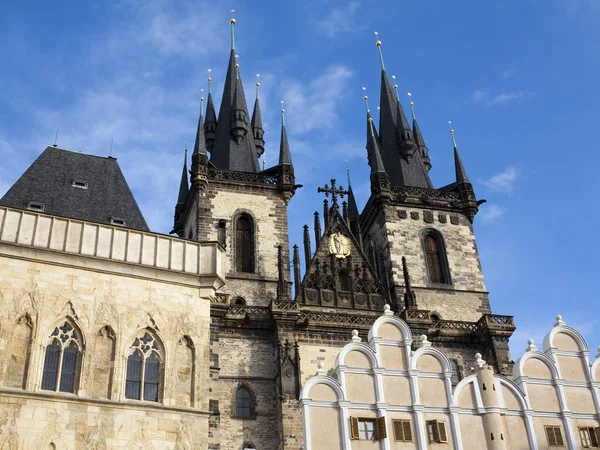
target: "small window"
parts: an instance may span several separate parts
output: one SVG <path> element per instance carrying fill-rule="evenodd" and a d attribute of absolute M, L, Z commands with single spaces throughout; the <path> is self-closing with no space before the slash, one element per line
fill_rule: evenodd
<path fill-rule="evenodd" d="M 351 433 L 351 439 L 360 440 L 369 440 L 374 441 L 381 440 L 387 437 L 387 434 L 385 422 L 385 417 L 381 417 L 376 419 L 370 418 L 366 418 L 350 417 Z"/>
<path fill-rule="evenodd" d="M 126 223 L 125 219 L 116 217 L 110 217 L 110 224 L 120 226 L 126 226 Z"/>
<path fill-rule="evenodd" d="M 460 367 L 457 360 L 453 359 L 451 361 L 451 365 L 452 373 L 451 382 L 452 386 L 456 386 L 460 381 L 461 380 Z"/>
<path fill-rule="evenodd" d="M 545 426 L 546 435 L 549 448 L 550 447 L 564 447 L 564 441 L 562 436 L 561 427 L 559 426 Z"/>
<path fill-rule="evenodd" d="M 394 438 L 396 442 L 411 442 L 413 441 L 412 437 L 411 420 L 392 420 L 393 427 L 394 431 Z"/>
<path fill-rule="evenodd" d="M 255 255 L 254 230 L 254 223 L 252 217 L 247 214 L 243 214 L 236 220 L 236 239 L 235 243 L 236 251 L 236 271 L 246 273 L 255 273 L 254 261 Z"/>
<path fill-rule="evenodd" d="M 439 233 L 433 230 L 428 230 L 423 237 L 423 247 L 429 281 L 432 283 L 443 284 L 451 284 L 450 276 L 445 249 L 442 237 Z"/>
<path fill-rule="evenodd" d="M 340 269 L 338 273 L 339 283 L 339 287 L 340 291 L 350 291 L 350 279 L 348 271 L 345 269 Z"/>
<path fill-rule="evenodd" d="M 582 447 L 586 448 L 595 447 L 600 447 L 599 441 L 600 436 L 600 427 L 596 428 L 590 427 L 580 427 L 579 432 L 582 444 Z"/>
<path fill-rule="evenodd" d="M 430 443 L 447 443 L 448 441 L 446 429 L 445 422 L 435 420 L 427 421 L 427 428 L 429 440 Z"/>
<path fill-rule="evenodd" d="M 33 201 L 29 201 L 27 204 L 27 209 L 32 211 L 43 212 L 44 212 L 45 208 L 45 204 L 40 202 Z"/>
<path fill-rule="evenodd" d="M 240 387 L 236 394 L 235 417 L 238 418 L 246 419 L 251 417 L 250 404 L 250 394 L 248 390 L 244 387 Z"/>
<path fill-rule="evenodd" d="M 245 306 L 246 304 L 246 302 L 244 298 L 240 297 L 236 297 L 233 302 L 233 305 L 236 306 Z"/>
<path fill-rule="evenodd" d="M 83 189 L 88 189 L 88 182 L 79 180 L 71 180 L 71 186 L 76 188 Z"/>

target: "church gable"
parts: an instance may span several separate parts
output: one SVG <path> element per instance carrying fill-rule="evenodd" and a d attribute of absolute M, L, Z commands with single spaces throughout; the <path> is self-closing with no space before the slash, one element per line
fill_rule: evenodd
<path fill-rule="evenodd" d="M 384 304 L 389 303 L 384 286 L 379 281 L 344 219 L 340 214 L 338 206 L 335 205 L 330 209 L 323 234 L 316 244 L 317 248 L 313 257 L 309 264 L 297 295 L 296 301 L 306 305 L 381 311 Z"/>

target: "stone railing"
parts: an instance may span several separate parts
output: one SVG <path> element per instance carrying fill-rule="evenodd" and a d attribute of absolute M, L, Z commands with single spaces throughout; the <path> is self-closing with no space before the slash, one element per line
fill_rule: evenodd
<path fill-rule="evenodd" d="M 253 183 L 265 185 L 277 185 L 279 180 L 276 174 L 265 175 L 267 174 L 240 172 L 211 168 L 208 173 L 209 179 L 231 181 L 240 181 L 246 183 Z"/>
<path fill-rule="evenodd" d="M 431 189 L 407 186 L 393 185 L 391 189 L 393 193 L 403 197 L 409 197 L 427 200 L 455 200 L 459 198 L 458 192 L 454 191 L 448 191 L 435 189 Z"/>
<path fill-rule="evenodd" d="M 214 275 L 224 280 L 222 251 L 217 243 L 211 242 L 204 243 L 184 240 L 164 235 L 119 227 L 89 222 L 0 206 L 0 243 L 10 244 L 100 259 L 198 275 Z"/>
<path fill-rule="evenodd" d="M 497 326 L 502 326 L 515 327 L 514 323 L 513 316 L 507 316 L 488 314 L 486 314 L 477 322 L 483 324 L 484 323 L 488 325 Z"/>
<path fill-rule="evenodd" d="M 410 309 L 404 309 L 401 314 L 405 320 L 413 320 L 426 321 L 430 320 L 430 311 L 426 310 Z"/>
<path fill-rule="evenodd" d="M 434 321 L 430 327 L 431 330 L 448 330 L 465 331 L 470 332 L 477 331 L 478 327 L 478 322 L 455 321 L 449 320 L 438 320 Z"/>

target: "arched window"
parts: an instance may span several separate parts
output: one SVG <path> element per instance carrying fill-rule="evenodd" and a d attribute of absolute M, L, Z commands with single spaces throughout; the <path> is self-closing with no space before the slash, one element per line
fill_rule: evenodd
<path fill-rule="evenodd" d="M 82 343 L 81 336 L 75 326 L 66 320 L 62 325 L 55 328 L 49 337 L 50 341 L 46 348 L 41 387 L 42 389 L 47 390 L 74 393 L 78 385 L 81 359 L 82 349 Z"/>
<path fill-rule="evenodd" d="M 136 338 L 130 347 L 131 351 L 127 361 L 125 398 L 157 402 L 159 401 L 161 391 L 163 350 L 161 345 L 156 338 L 146 331 L 144 331 Z"/>
<path fill-rule="evenodd" d="M 245 306 L 246 304 L 246 302 L 244 298 L 240 297 L 236 297 L 233 302 L 233 305 L 238 306 Z"/>
<path fill-rule="evenodd" d="M 239 387 L 236 394 L 235 411 L 235 417 L 237 418 L 246 419 L 251 418 L 251 399 L 249 390 L 245 387 Z"/>
<path fill-rule="evenodd" d="M 340 291 L 350 291 L 350 279 L 348 271 L 345 269 L 340 269 L 338 272 L 339 283 L 339 287 Z"/>
<path fill-rule="evenodd" d="M 430 283 L 451 284 L 449 268 L 448 267 L 444 245 L 441 235 L 433 230 L 429 230 L 424 234 L 423 241 L 424 251 L 428 275 Z"/>
<path fill-rule="evenodd" d="M 247 214 L 243 214 L 236 220 L 236 240 L 235 244 L 236 248 L 236 272 L 254 273 L 254 256 L 255 252 L 254 245 L 254 225 L 252 217 Z"/>
<path fill-rule="evenodd" d="M 451 382 L 452 386 L 456 386 L 461 380 L 460 367 L 458 361 L 454 359 L 453 359 L 449 362 L 451 362 L 451 366 L 452 372 Z"/>

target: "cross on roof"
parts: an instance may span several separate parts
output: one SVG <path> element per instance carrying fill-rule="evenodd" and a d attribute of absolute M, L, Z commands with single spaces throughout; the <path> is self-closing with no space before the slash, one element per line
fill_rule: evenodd
<path fill-rule="evenodd" d="M 326 197 L 329 197 L 329 194 L 331 194 L 332 200 L 332 206 L 337 207 L 337 198 L 338 194 L 341 198 L 348 194 L 348 191 L 344 190 L 342 185 L 336 188 L 335 182 L 336 184 L 336 179 L 331 179 L 331 189 L 326 183 L 323 188 L 319 186 L 318 191 L 320 193 L 325 193 Z"/>

